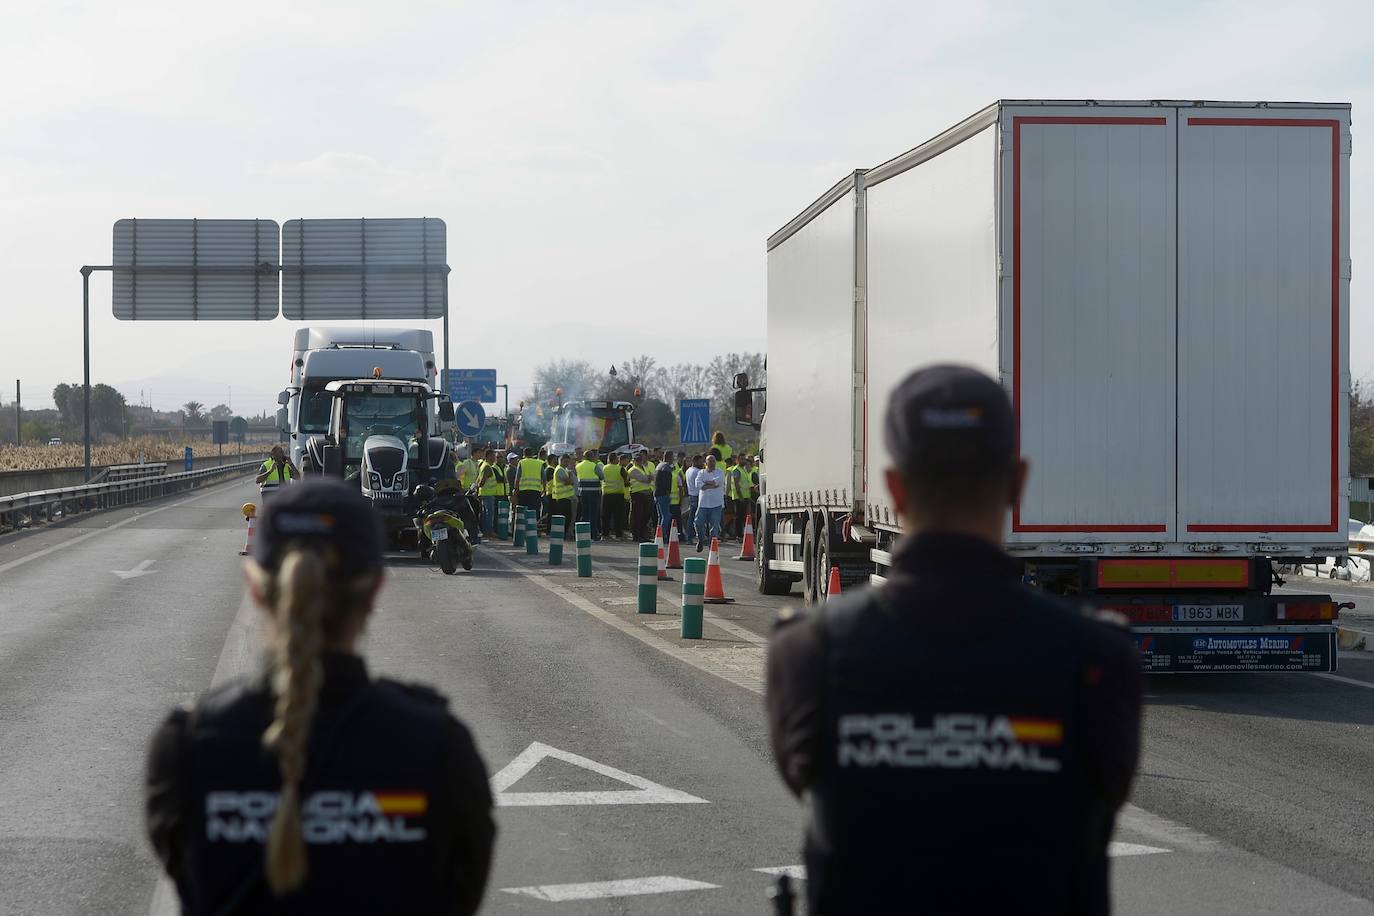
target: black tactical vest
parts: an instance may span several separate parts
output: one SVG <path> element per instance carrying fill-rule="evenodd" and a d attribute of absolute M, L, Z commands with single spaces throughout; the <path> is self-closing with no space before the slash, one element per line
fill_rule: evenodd
<path fill-rule="evenodd" d="M 1068 611 L 1009 582 L 977 587 L 976 603 L 1000 602 L 1004 624 L 974 640 L 926 636 L 911 624 L 916 613 L 976 614 L 977 607 L 910 608 L 911 592 L 893 585 L 826 608 L 820 620 L 826 651 L 825 733 L 807 845 L 810 896 L 825 916 L 842 913 L 1073 912 L 1085 840 L 1078 835 L 1074 705 L 1085 650 L 1083 628 Z"/>
<path fill-rule="evenodd" d="M 434 913 L 451 911 L 452 904 L 441 905 L 455 879 L 446 853 L 454 840 L 451 817 L 436 817 L 443 802 L 435 747 L 447 711 L 441 699 L 392 682 L 376 681 L 343 692 L 324 689 L 314 723 L 302 791 L 304 829 L 309 853 L 309 876 L 303 888 L 277 902 L 266 885 L 263 852 L 280 784 L 276 758 L 262 746 L 262 736 L 270 721 L 272 700 L 264 683 L 235 685 L 210 694 L 199 703 L 189 725 L 188 869 L 193 900 L 189 912 L 197 914 L 324 913 Z"/>

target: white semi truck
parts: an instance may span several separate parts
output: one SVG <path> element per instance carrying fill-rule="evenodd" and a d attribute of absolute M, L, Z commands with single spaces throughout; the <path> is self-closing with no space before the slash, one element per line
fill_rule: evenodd
<path fill-rule="evenodd" d="M 291 460 L 299 467 L 310 436 L 327 433 L 334 399 L 325 395 L 325 389 L 331 382 L 376 377 L 424 383 L 433 391 L 439 387 L 432 331 L 419 329 L 344 327 L 307 327 L 295 331 L 290 371 L 290 386 L 279 394 L 278 425 L 289 440 Z M 447 427 L 431 406 L 432 433 L 438 435 Z"/>
<path fill-rule="evenodd" d="M 1031 462 L 1030 486 L 1011 518 L 1004 542 L 1031 585 L 1131 619 L 1146 671 L 1335 670 L 1335 604 L 1328 595 L 1274 595 L 1275 565 L 1345 555 L 1347 506 L 1350 106 L 1346 104 L 1004 101 L 992 105 L 907 153 L 843 179 L 768 239 L 768 400 L 739 377 L 736 413 L 762 427 L 765 465 L 757 570 L 762 592 L 786 591 L 799 579 L 807 602 L 824 600 L 829 567 L 839 566 L 844 583 L 882 582 L 901 528 L 881 475 L 890 460 L 882 439 L 888 394 L 912 368 L 940 361 L 972 365 L 1001 380 L 1015 409 L 1019 450 Z"/>

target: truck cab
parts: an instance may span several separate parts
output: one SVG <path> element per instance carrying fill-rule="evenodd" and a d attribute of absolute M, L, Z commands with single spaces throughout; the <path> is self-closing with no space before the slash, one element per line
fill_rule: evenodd
<path fill-rule="evenodd" d="M 291 459 L 298 464 L 304 457 L 309 437 L 326 433 L 333 399 L 324 393 L 331 382 L 376 377 L 379 369 L 382 378 L 424 383 L 432 390 L 438 389 L 432 332 L 415 329 L 377 329 L 316 327 L 299 329 L 295 335 L 290 372 L 290 385 L 278 395 L 278 425 L 289 444 Z M 434 401 L 430 404 L 431 430 L 436 434 L 447 429 Z"/>
<path fill-rule="evenodd" d="M 453 404 L 426 384 L 405 379 L 367 378 L 327 383 L 319 396 L 329 404 L 327 432 L 308 437 L 305 469 L 309 472 L 334 475 L 357 483 L 361 493 L 376 507 L 391 535 L 412 528 L 415 485 L 454 477 L 449 443 L 438 434 L 432 415 L 451 423 Z"/>
<path fill-rule="evenodd" d="M 578 448 L 600 451 L 614 451 L 634 444 L 633 413 L 636 407 L 632 402 L 605 400 L 573 400 L 556 407 L 550 427 L 549 448 L 551 454 L 570 453 Z"/>

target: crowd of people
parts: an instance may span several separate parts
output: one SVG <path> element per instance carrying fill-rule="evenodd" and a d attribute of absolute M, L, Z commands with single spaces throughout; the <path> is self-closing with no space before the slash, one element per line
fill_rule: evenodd
<path fill-rule="evenodd" d="M 674 528 L 681 542 L 694 542 L 700 552 L 714 536 L 726 541 L 742 539 L 747 519 L 756 516 L 763 456 L 737 455 L 718 430 L 707 452 L 695 454 L 669 449 L 639 449 L 632 454 L 579 448 L 562 455 L 532 448 L 504 453 L 492 448 L 456 458 L 456 472 L 463 490 L 476 492 L 481 505 L 482 535 L 495 535 L 498 502 L 512 498 L 515 505 L 537 514 L 540 530 L 547 532 L 554 515 L 565 518 L 564 539 L 574 539 L 574 521 L 589 523 L 593 540 L 651 541 L 660 527 L 666 539 Z"/>

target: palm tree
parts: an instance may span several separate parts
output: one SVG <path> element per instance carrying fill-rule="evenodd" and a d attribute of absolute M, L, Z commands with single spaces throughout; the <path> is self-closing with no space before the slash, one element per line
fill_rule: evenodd
<path fill-rule="evenodd" d="M 182 410 L 184 417 L 184 425 L 196 425 L 204 422 L 204 415 L 203 411 L 204 405 L 200 402 L 192 400 L 182 405 Z"/>

